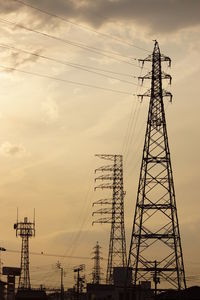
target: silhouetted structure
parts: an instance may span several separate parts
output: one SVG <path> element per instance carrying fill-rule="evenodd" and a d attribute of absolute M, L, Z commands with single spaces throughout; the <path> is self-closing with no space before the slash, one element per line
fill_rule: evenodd
<path fill-rule="evenodd" d="M 154 300 L 154 296 L 151 287 L 151 282 L 142 282 L 138 285 L 131 285 L 132 279 L 132 272 L 131 268 L 121 267 L 113 267 L 113 284 L 87 284 L 87 299 L 90 300 L 96 299 L 97 300 L 124 300 L 124 291 L 125 281 L 127 284 L 127 288 L 126 299 L 133 300 Z"/>
<path fill-rule="evenodd" d="M 64 270 L 60 262 L 58 261 L 56 265 L 56 266 L 61 272 L 61 279 L 60 294 L 60 300 L 64 300 L 64 286 L 63 282 Z"/>
<path fill-rule="evenodd" d="M 5 294 L 6 288 L 5 290 L 6 283 L 0 280 L 0 298 L 1 300 L 5 300 Z"/>
<path fill-rule="evenodd" d="M 159 300 L 199 300 L 200 298 L 200 287 L 198 286 L 193 286 L 191 287 L 184 289 L 186 290 L 181 290 L 177 291 L 171 290 L 164 292 L 160 293 L 157 297 L 156 299 Z"/>
<path fill-rule="evenodd" d="M 106 283 L 109 284 L 113 283 L 113 268 L 118 266 L 127 267 L 126 244 L 125 236 L 124 219 L 124 196 L 125 194 L 123 186 L 123 159 L 122 155 L 116 155 L 98 154 L 97 157 L 114 162 L 110 165 L 104 166 L 99 168 L 94 171 L 96 172 L 102 172 L 103 175 L 96 177 L 95 181 L 103 181 L 104 183 L 97 185 L 95 189 L 112 189 L 112 199 L 102 199 L 97 201 L 92 204 L 95 205 L 100 205 L 103 207 L 92 213 L 94 215 L 99 215 L 104 216 L 96 220 L 92 223 L 111 223 L 110 239 L 109 248 L 107 268 L 106 279 Z"/>
<path fill-rule="evenodd" d="M 140 174 L 135 213 L 129 254 L 128 265 L 133 267 L 134 277 L 134 283 L 144 280 L 151 281 L 153 276 L 156 291 L 158 283 L 164 283 L 163 287 L 168 287 L 178 289 L 184 289 L 186 285 L 183 259 L 177 212 L 174 186 L 170 154 L 166 125 L 163 97 L 168 96 L 171 101 L 172 94 L 162 89 L 162 79 L 169 79 L 171 83 L 171 76 L 161 71 L 161 63 L 164 62 L 171 64 L 170 58 L 161 54 L 156 40 L 153 53 L 140 62 L 152 62 L 152 71 L 139 79 L 151 79 L 151 89 L 143 95 L 139 95 L 142 99 L 146 96 L 150 98 L 149 110 Z"/>
<path fill-rule="evenodd" d="M 95 284 L 100 284 L 101 280 L 101 272 L 100 261 L 102 258 L 100 254 L 100 248 L 102 247 L 100 247 L 98 242 L 97 242 L 93 252 L 94 256 L 92 257 L 94 261 L 94 265 L 92 275 L 92 283 Z"/>
<path fill-rule="evenodd" d="M 40 290 L 24 289 L 19 289 L 17 292 L 15 299 L 16 300 L 46 300 L 48 299 L 46 294 L 45 290 L 41 289 Z"/>
<path fill-rule="evenodd" d="M 80 300 L 82 295 L 85 282 L 85 275 L 82 275 L 81 272 L 85 269 L 85 265 L 83 264 L 80 265 L 76 267 L 74 267 L 74 273 L 77 273 L 76 280 L 74 297 L 76 300 Z"/>
<path fill-rule="evenodd" d="M 7 300 L 14 300 L 15 298 L 15 278 L 16 276 L 20 276 L 21 270 L 20 268 L 12 267 L 3 267 L 3 275 L 6 275 L 7 277 Z"/>
<path fill-rule="evenodd" d="M 14 228 L 16 231 L 16 236 L 20 236 L 22 238 L 21 257 L 21 272 L 19 280 L 19 289 L 30 289 L 31 287 L 30 281 L 29 264 L 29 238 L 34 237 L 35 235 L 35 215 L 34 218 L 33 222 L 29 222 L 27 217 L 24 218 L 24 222 L 18 222 L 18 219 L 16 224 L 14 224 Z"/>
<path fill-rule="evenodd" d="M 2 266 L 3 264 L 1 258 L 1 252 L 5 252 L 7 250 L 3 247 L 0 247 L 0 282 L 1 280 L 2 270 Z"/>

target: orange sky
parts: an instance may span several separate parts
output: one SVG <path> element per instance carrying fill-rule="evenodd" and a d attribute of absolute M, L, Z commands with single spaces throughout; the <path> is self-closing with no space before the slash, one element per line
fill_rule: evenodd
<path fill-rule="evenodd" d="M 20 250 L 20 238 L 16 239 L 13 225 L 16 220 L 16 211 L 18 206 L 20 219 L 26 216 L 32 218 L 34 207 L 36 211 L 36 237 L 30 242 L 31 252 L 57 253 L 61 255 L 90 256 L 95 242 L 99 241 L 106 262 L 109 233 L 109 226 L 92 226 L 92 202 L 99 197 L 94 192 L 94 170 L 100 163 L 94 156 L 95 153 L 124 154 L 125 220 L 128 249 L 133 218 L 147 115 L 148 103 L 146 98 L 141 104 L 133 94 L 145 91 L 149 84 L 140 89 L 137 79 L 141 71 L 135 58 L 145 58 L 153 49 L 153 39 L 157 39 L 164 54 L 172 58 L 172 69 L 163 64 L 163 70 L 172 74 L 172 87 L 163 85 L 173 93 L 173 104 L 165 103 L 169 139 L 176 192 L 178 210 L 186 272 L 190 276 L 195 274 L 195 279 L 188 281 L 188 285 L 199 284 L 198 278 L 200 262 L 199 257 L 199 183 L 199 109 L 199 72 L 200 28 L 197 16 L 198 4 L 194 1 L 175 1 L 166 9 L 165 4 L 160 5 L 156 0 L 152 0 L 151 10 L 146 1 L 126 1 L 121 9 L 122 0 L 114 1 L 72 1 L 50 0 L 26 1 L 28 3 L 44 10 L 70 20 L 73 24 L 42 13 L 24 5 L 19 1 L 1 0 L 0 77 L 1 81 L 0 94 L 0 191 L 1 225 L 0 246 L 13 250 Z M 59 258 L 31 256 L 31 276 L 33 286 L 42 283 L 55 286 L 59 283 L 59 275 L 54 265 Z M 86 263 L 86 274 L 91 273 L 92 261 L 88 260 L 60 258 L 66 268 L 65 286 L 70 286 L 73 281 L 73 267 L 80 263 Z M 20 255 L 8 252 L 1 255 L 4 265 L 19 265 Z M 110 78 L 69 66 L 70 63 L 111 71 L 117 74 L 91 69 L 95 72 L 110 76 Z M 65 81 L 57 80 L 11 70 L 5 70 L 5 66 L 20 70 L 61 79 Z M 70 81 L 115 90 L 109 91 L 66 82 Z M 22 25 L 37 32 L 32 32 L 4 20 Z M 39 32 L 58 37 L 56 40 Z M 52 59 L 45 59 L 36 55 L 44 56 Z M 132 17 L 129 11 L 134 9 Z M 189 2 L 190 7 L 191 17 L 188 8 Z M 142 75 L 149 70 L 144 69 Z M 156 7 L 159 13 L 155 15 Z M 104 34 L 94 33 L 94 30 Z"/>

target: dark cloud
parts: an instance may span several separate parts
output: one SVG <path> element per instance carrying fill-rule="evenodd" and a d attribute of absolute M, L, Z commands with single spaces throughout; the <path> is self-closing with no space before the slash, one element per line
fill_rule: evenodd
<path fill-rule="evenodd" d="M 97 28 L 107 23 L 112 22 L 123 21 L 145 27 L 151 31 L 158 32 L 167 32 L 176 31 L 184 28 L 196 26 L 200 24 L 200 19 L 199 15 L 200 9 L 200 0 L 94 0 L 66 0 L 26 0 L 27 3 L 49 12 L 63 17 L 85 22 Z M 1 13 L 9 13 L 9 12 L 25 10 L 30 14 L 42 20 L 47 21 L 47 17 L 38 11 L 35 11 L 16 2 L 2 0 L 0 1 L 1 9 Z M 51 17 L 48 21 L 51 22 Z"/>

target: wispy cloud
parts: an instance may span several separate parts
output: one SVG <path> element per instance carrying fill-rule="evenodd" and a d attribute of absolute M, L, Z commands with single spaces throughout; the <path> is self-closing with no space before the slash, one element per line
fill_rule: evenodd
<path fill-rule="evenodd" d="M 6 156 L 11 156 L 20 157 L 24 156 L 27 152 L 25 148 L 22 144 L 11 144 L 10 142 L 7 141 L 3 142 L 0 146 L 0 154 Z"/>

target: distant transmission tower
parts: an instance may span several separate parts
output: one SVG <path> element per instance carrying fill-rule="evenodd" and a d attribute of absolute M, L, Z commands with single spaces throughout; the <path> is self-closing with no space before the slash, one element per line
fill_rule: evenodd
<path fill-rule="evenodd" d="M 99 243 L 97 242 L 95 247 L 94 248 L 93 254 L 94 256 L 92 257 L 94 261 L 94 265 L 92 275 L 92 283 L 95 284 L 100 284 L 101 280 L 101 272 L 100 261 L 102 258 L 101 256 Z"/>
<path fill-rule="evenodd" d="M 122 155 L 114 155 L 98 154 L 96 156 L 102 159 L 108 160 L 112 162 L 112 164 L 98 168 L 94 172 L 100 172 L 104 174 L 96 177 L 95 181 L 103 181 L 103 183 L 95 187 L 95 189 L 108 189 L 112 190 L 112 199 L 102 199 L 97 201 L 92 204 L 95 205 L 100 205 L 103 207 L 92 213 L 94 215 L 99 215 L 103 216 L 92 223 L 111 223 L 109 250 L 107 268 L 106 279 L 106 283 L 109 284 L 113 283 L 113 267 L 121 266 L 126 267 L 127 266 L 126 245 L 125 237 L 124 218 L 124 197 L 125 193 L 123 187 L 123 159 Z"/>
<path fill-rule="evenodd" d="M 168 287 L 178 289 L 182 289 L 186 287 L 184 267 L 179 227 L 176 204 L 173 178 L 169 146 L 166 125 L 163 97 L 166 96 L 172 99 L 172 94 L 162 89 L 162 79 L 169 79 L 171 83 L 171 76 L 161 71 L 161 66 L 162 62 L 167 62 L 171 64 L 170 58 L 161 54 L 156 40 L 153 53 L 140 62 L 152 62 L 152 71 L 145 76 L 139 78 L 143 81 L 145 79 L 151 79 L 151 89 L 143 95 L 138 95 L 142 98 L 146 96 L 150 97 L 149 109 L 140 175 L 135 212 L 128 263 L 128 267 L 133 267 L 135 284 L 140 281 L 149 281 L 153 280 L 155 284 L 155 291 L 157 287 L 158 282 L 164 287 Z"/>
<path fill-rule="evenodd" d="M 31 287 L 30 281 L 29 264 L 29 238 L 34 237 L 35 235 L 35 212 L 34 214 L 34 218 L 33 222 L 29 222 L 27 217 L 24 218 L 24 222 L 18 222 L 18 216 L 17 219 L 17 223 L 14 224 L 14 228 L 16 231 L 16 236 L 20 236 L 22 238 L 21 257 L 21 272 L 19 280 L 19 284 L 18 288 L 21 289 L 30 289 Z"/>

